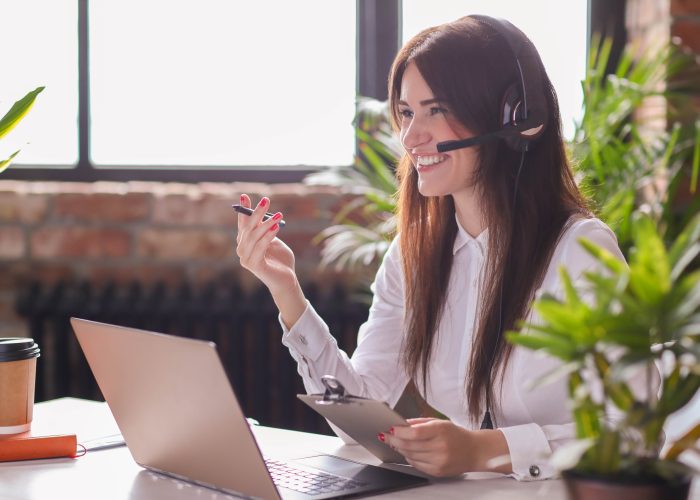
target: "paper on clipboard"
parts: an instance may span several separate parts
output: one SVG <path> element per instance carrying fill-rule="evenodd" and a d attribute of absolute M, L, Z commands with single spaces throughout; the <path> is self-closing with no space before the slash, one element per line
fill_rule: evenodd
<path fill-rule="evenodd" d="M 326 393 L 309 395 L 297 394 L 298 398 L 335 425 L 382 461 L 401 464 L 407 463 L 403 456 L 378 439 L 377 434 L 386 433 L 391 427 L 408 425 L 407 421 L 384 402 L 345 394 L 344 388 L 335 378 L 325 375 L 322 379 L 327 388 Z M 329 380 L 334 386 L 329 390 Z"/>

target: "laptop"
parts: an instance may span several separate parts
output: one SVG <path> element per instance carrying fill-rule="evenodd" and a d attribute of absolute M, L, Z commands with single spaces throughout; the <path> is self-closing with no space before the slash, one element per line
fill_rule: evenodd
<path fill-rule="evenodd" d="M 430 484 L 426 478 L 376 466 L 362 464 L 330 455 L 310 452 L 309 456 L 281 460 L 263 456 L 226 374 L 214 343 L 74 318 L 70 322 L 88 363 L 135 461 L 143 468 L 237 495 L 267 499 L 321 499 L 363 495 Z"/>

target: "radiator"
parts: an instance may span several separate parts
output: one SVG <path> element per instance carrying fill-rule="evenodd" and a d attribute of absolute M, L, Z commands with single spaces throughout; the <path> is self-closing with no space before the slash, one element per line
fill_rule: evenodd
<path fill-rule="evenodd" d="M 210 340 L 216 343 L 225 368 L 246 416 L 257 419 L 261 424 L 295 430 L 331 434 L 331 430 L 323 419 L 296 398 L 296 394 L 305 392 L 295 363 L 281 342 L 281 328 L 277 319 L 277 311 L 268 291 L 263 288 L 246 293 L 237 286 L 215 283 L 198 286 L 187 284 L 175 287 L 160 283 L 148 286 L 140 283 L 93 285 L 89 283 L 61 282 L 50 285 L 34 282 L 21 289 L 16 304 L 17 313 L 27 321 L 28 330 L 42 350 L 37 366 L 36 402 L 67 396 L 104 401 L 69 324 L 70 316 L 186 337 Z M 323 294 L 314 284 L 305 287 L 305 293 L 318 312 L 327 322 L 339 345 L 350 355 L 355 348 L 357 328 L 367 318 L 368 306 L 340 285 Z"/>

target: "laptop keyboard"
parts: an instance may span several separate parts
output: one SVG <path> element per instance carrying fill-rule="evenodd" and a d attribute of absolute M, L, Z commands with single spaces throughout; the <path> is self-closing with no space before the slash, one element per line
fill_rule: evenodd
<path fill-rule="evenodd" d="M 272 479 L 277 486 L 286 488 L 310 495 L 317 495 L 341 491 L 352 490 L 367 485 L 366 483 L 320 471 L 314 472 L 307 469 L 296 468 L 287 463 L 275 460 L 267 459 L 265 460 Z"/>

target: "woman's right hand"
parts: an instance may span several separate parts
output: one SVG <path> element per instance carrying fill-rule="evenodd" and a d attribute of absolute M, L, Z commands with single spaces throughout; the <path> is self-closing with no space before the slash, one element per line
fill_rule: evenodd
<path fill-rule="evenodd" d="M 293 252 L 286 244 L 276 237 L 279 230 L 278 222 L 283 216 L 279 212 L 266 221 L 262 220 L 270 204 L 269 198 L 263 197 L 250 216 L 238 214 L 237 252 L 242 266 L 250 271 L 267 286 L 280 312 L 282 320 L 288 329 L 292 327 L 306 310 L 307 303 L 294 270 L 295 260 Z M 247 208 L 251 208 L 251 200 L 245 193 L 240 196 L 240 204 Z"/>
<path fill-rule="evenodd" d="M 271 203 L 267 197 L 263 197 L 255 208 L 252 215 L 238 214 L 237 254 L 243 267 L 250 271 L 267 286 L 274 295 L 278 291 L 288 290 L 297 284 L 297 280 L 294 268 L 295 260 L 292 250 L 276 236 L 279 231 L 278 221 L 282 219 L 282 214 L 278 212 L 272 217 L 266 221 L 262 220 Z M 240 205 L 251 209 L 251 201 L 247 194 L 241 194 L 240 199 Z"/>

